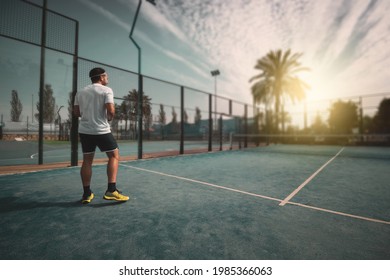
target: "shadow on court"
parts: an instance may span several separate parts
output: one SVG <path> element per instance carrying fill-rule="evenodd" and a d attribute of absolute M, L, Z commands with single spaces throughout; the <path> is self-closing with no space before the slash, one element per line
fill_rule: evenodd
<path fill-rule="evenodd" d="M 68 201 L 60 202 L 48 202 L 50 201 L 45 202 L 25 201 L 19 200 L 12 197 L 8 198 L 4 198 L 0 199 L 0 213 L 4 213 L 16 211 L 30 210 L 40 208 L 71 208 L 90 207 L 94 208 L 107 207 L 113 207 L 119 204 L 121 204 L 124 202 L 107 202 L 97 203 L 86 205 L 82 205 L 79 199 L 74 201 L 66 202 Z"/>
<path fill-rule="evenodd" d="M 0 259 L 206 259 L 390 259 L 390 211 L 389 206 L 390 190 L 384 186 L 389 182 L 388 168 L 390 161 L 372 159 L 368 161 L 342 158 L 333 161 L 284 206 L 278 205 L 330 158 L 324 155 L 305 155 L 301 156 L 270 153 L 252 153 L 240 151 L 225 152 L 125 162 L 120 165 L 118 184 L 120 190 L 131 196 L 130 201 L 123 203 L 105 201 L 102 197 L 106 188 L 105 165 L 95 166 L 91 188 L 96 197 L 89 205 L 81 205 L 79 201 L 82 193 L 78 167 L 16 175 L 0 176 Z M 368 187 L 361 178 L 373 177 Z M 376 168 L 361 168 L 363 164 Z"/>

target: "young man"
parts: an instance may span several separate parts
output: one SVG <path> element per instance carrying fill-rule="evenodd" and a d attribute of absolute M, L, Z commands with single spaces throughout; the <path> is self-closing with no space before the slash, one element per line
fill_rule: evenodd
<path fill-rule="evenodd" d="M 79 128 L 79 133 L 83 154 L 83 161 L 80 173 L 84 191 L 81 202 L 84 204 L 90 203 L 94 197 L 90 187 L 92 175 L 92 165 L 96 147 L 99 147 L 100 151 L 106 153 L 108 157 L 107 171 L 108 187 L 103 198 L 107 200 L 126 201 L 130 198 L 121 194 L 116 188 L 116 182 L 119 160 L 119 152 L 117 143 L 112 134 L 109 122 L 114 118 L 115 112 L 114 98 L 112 89 L 106 86 L 108 83 L 108 76 L 104 69 L 100 68 L 93 68 L 89 74 L 92 84 L 87 86 L 76 94 L 73 110 L 76 117 L 80 117 Z"/>

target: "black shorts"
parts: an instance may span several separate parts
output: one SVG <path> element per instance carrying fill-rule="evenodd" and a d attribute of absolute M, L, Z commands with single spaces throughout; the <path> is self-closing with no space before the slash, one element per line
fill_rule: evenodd
<path fill-rule="evenodd" d="M 99 135 L 92 135 L 79 133 L 81 145 L 82 145 L 82 150 L 84 154 L 93 153 L 95 152 L 97 146 L 100 150 L 102 152 L 109 152 L 119 148 L 116 141 L 111 133 Z"/>

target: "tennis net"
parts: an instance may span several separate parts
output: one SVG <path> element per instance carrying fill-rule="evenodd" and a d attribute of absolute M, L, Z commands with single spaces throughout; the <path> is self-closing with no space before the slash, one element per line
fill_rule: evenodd
<path fill-rule="evenodd" d="M 343 156 L 367 158 L 371 158 L 390 159 L 390 134 L 348 134 L 340 135 L 334 134 L 330 135 L 295 134 L 235 134 L 231 133 L 229 143 L 231 149 L 236 149 L 249 148 L 250 151 L 269 152 L 275 152 L 295 154 L 328 155 L 332 155 L 343 147 L 348 147 L 343 153 Z"/>

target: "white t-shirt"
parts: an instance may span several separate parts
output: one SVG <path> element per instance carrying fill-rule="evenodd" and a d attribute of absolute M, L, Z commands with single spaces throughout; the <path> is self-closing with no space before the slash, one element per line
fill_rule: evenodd
<path fill-rule="evenodd" d="M 80 109 L 81 117 L 79 124 L 79 133 L 90 134 L 94 135 L 111 133 L 110 125 L 107 119 L 107 114 L 105 104 L 110 103 L 114 104 L 114 98 L 112 89 L 106 86 L 96 83 L 87 86 L 82 90 L 77 92 L 74 105 L 78 105 Z"/>

